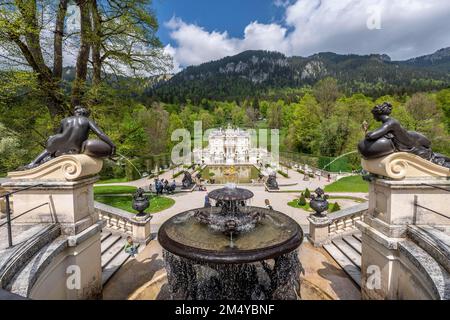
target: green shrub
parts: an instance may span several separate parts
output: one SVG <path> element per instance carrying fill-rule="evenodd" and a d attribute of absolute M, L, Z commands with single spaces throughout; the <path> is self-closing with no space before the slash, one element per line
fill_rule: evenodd
<path fill-rule="evenodd" d="M 311 193 L 309 189 L 307 187 L 304 194 L 305 198 L 309 198 L 307 199 L 311 198 Z"/>
<path fill-rule="evenodd" d="M 335 212 L 341 210 L 341 209 L 338 203 L 336 201 L 331 207 L 331 209 L 329 211 L 330 213 Z"/>
<path fill-rule="evenodd" d="M 303 193 L 302 193 L 299 199 L 298 204 L 300 206 L 305 206 L 307 204 L 306 199 Z"/>

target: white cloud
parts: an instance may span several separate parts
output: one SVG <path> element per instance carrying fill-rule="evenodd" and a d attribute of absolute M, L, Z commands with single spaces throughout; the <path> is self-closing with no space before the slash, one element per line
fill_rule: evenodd
<path fill-rule="evenodd" d="M 172 57 L 174 57 L 175 56 L 177 52 L 175 48 L 174 48 L 169 44 L 164 47 L 164 53 Z M 175 58 L 173 62 L 173 67 L 172 72 L 176 73 L 182 70 L 182 69 L 179 63 Z"/>
<path fill-rule="evenodd" d="M 339 1 L 323 0 L 314 0 L 310 1 L 298 1 L 286 10 L 286 24 L 295 30 L 288 35 L 291 48 L 291 54 L 309 55 L 320 51 L 332 51 L 342 53 L 357 53 L 361 54 L 376 53 L 387 53 L 395 59 L 402 59 L 431 52 L 444 46 L 450 45 L 450 35 L 448 31 L 450 27 L 450 2 L 445 0 L 431 0 L 427 1 L 417 0 L 343 0 Z M 366 23 L 374 9 L 379 10 L 380 25 L 381 29 L 369 30 Z"/>
<path fill-rule="evenodd" d="M 194 65 L 220 57 L 236 54 L 238 39 L 230 38 L 227 32 L 220 33 L 215 31 L 209 32 L 198 26 L 193 24 L 187 24 L 180 19 L 176 18 L 173 18 L 165 25 L 172 30 L 170 34 L 171 37 L 177 44 L 174 57 L 179 64 L 184 66 L 189 65 Z"/>
<path fill-rule="evenodd" d="M 173 31 L 170 32 L 170 37 L 177 43 L 177 47 L 167 46 L 165 51 L 174 57 L 174 63 L 179 66 L 196 65 L 208 61 L 236 54 L 245 50 L 255 49 L 285 51 L 289 48 L 286 39 L 287 29 L 277 24 L 262 24 L 255 21 L 246 26 L 243 39 L 230 37 L 227 32 L 222 32 L 214 31 L 210 32 L 199 26 L 192 24 L 188 24 L 178 18 L 174 17 L 164 25 Z"/>
<path fill-rule="evenodd" d="M 290 2 L 290 0 L 275 0 L 274 3 L 275 6 L 278 7 L 285 7 L 289 6 Z"/>
<path fill-rule="evenodd" d="M 166 23 L 166 27 L 170 29 L 170 35 L 176 45 L 170 47 L 170 52 L 179 66 L 195 65 L 251 49 L 275 50 L 286 54 L 307 56 L 318 52 L 329 51 L 340 53 L 368 54 L 373 53 L 387 53 L 394 59 L 404 59 L 433 52 L 438 49 L 450 45 L 450 1 L 446 0 L 338 0 L 297 0 L 292 2 L 280 0 L 275 0 L 274 5 L 286 8 L 282 24 L 272 23 L 266 24 L 255 21 L 248 24 L 240 38 L 230 37 L 226 31 L 209 31 L 200 26 L 187 23 L 175 17 Z M 368 18 L 379 19 L 380 29 L 368 29 Z"/>

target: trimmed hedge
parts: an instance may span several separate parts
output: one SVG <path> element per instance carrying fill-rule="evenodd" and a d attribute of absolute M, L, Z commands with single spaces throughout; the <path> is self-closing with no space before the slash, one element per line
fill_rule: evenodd
<path fill-rule="evenodd" d="M 289 175 L 286 173 L 280 170 L 277 170 L 277 172 L 281 175 L 286 178 L 289 178 Z"/>

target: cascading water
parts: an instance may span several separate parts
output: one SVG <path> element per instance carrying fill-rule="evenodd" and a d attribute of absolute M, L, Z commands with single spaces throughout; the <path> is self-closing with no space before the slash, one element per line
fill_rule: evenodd
<path fill-rule="evenodd" d="M 302 229 L 295 221 L 280 212 L 263 208 L 245 206 L 245 201 L 253 197 L 253 192 L 228 184 L 225 188 L 211 191 L 208 196 L 216 201 L 217 207 L 202 208 L 181 213 L 166 221 L 159 230 L 158 239 L 164 249 L 163 254 L 166 268 L 169 287 L 172 299 L 212 300 L 217 299 L 268 300 L 273 299 L 299 299 L 300 285 L 299 275 L 301 267 L 296 251 L 303 239 Z"/>

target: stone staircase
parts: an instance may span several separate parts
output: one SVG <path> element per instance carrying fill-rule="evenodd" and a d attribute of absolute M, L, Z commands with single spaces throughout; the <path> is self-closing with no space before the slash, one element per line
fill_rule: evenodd
<path fill-rule="evenodd" d="M 126 241 L 126 236 L 122 234 L 114 232 L 109 230 L 103 229 L 101 233 L 101 255 L 102 277 L 102 285 L 105 285 L 120 268 L 130 258 L 129 254 L 125 253 L 123 249 L 124 245 Z M 138 251 L 141 247 L 138 243 Z"/>
<path fill-rule="evenodd" d="M 3 247 L 0 247 L 0 288 L 3 288 L 10 292 L 24 297 L 28 296 L 32 287 L 41 273 L 49 264 L 55 256 L 64 250 L 67 246 L 67 238 L 60 235 L 60 231 L 59 226 L 52 224 L 47 225 L 35 225 L 21 232 L 16 226 L 14 241 L 14 247 L 8 248 L 2 240 Z M 102 283 L 104 286 L 119 269 L 130 257 L 123 249 L 126 240 L 126 236 L 118 232 L 103 229 L 101 233 L 101 255 L 102 277 Z M 138 250 L 144 246 L 138 244 Z"/>
<path fill-rule="evenodd" d="M 359 287 L 361 287 L 361 252 L 362 254 L 361 245 L 361 232 L 355 232 L 354 234 L 348 235 L 341 237 L 333 239 L 330 244 L 323 245 L 323 247 L 331 256 L 342 268 Z"/>
<path fill-rule="evenodd" d="M 40 224 L 26 227 L 24 232 L 17 232 L 21 227 L 14 226 L 14 243 L 13 247 L 9 248 L 0 249 L 0 287 L 19 295 L 26 296 L 40 273 L 50 262 L 53 256 L 53 252 L 55 248 L 60 250 L 66 247 L 66 239 L 62 239 L 59 225 L 55 224 Z"/>

